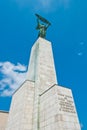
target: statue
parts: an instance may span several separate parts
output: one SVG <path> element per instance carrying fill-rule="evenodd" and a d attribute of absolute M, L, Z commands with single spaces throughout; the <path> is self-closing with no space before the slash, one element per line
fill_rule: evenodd
<path fill-rule="evenodd" d="M 38 34 L 38 37 L 42 37 L 42 38 L 45 38 L 46 37 L 46 31 L 47 29 L 52 24 L 47 20 L 41 16 L 37 14 L 35 14 L 37 16 L 37 27 L 36 28 L 37 30 L 39 30 L 39 34 Z M 40 21 L 42 21 L 40 22 Z M 42 23 L 41 23 L 42 22 Z"/>

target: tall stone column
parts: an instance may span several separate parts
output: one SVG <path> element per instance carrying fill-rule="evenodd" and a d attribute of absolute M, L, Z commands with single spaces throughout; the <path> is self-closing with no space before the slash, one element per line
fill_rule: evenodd
<path fill-rule="evenodd" d="M 39 110 L 40 106 L 39 101 L 40 103 L 39 95 L 52 86 L 52 85 L 57 84 L 56 74 L 55 69 L 53 56 L 51 44 L 50 42 L 42 38 L 39 38 L 35 43 L 32 48 L 31 53 L 30 61 L 29 65 L 27 78 L 28 80 L 32 80 L 35 81 L 35 93 L 34 106 L 33 123 L 33 130 L 38 130 L 39 128 L 39 121 L 40 123 L 39 116 Z"/>
<path fill-rule="evenodd" d="M 35 43 L 32 48 L 31 53 L 30 61 L 29 65 L 27 78 L 28 80 L 32 80 L 35 81 L 36 85 L 38 82 L 38 86 L 36 87 L 38 87 L 40 91 L 38 92 L 42 93 L 43 92 L 48 88 L 54 84 L 57 84 L 56 74 L 55 69 L 53 55 L 52 51 L 51 42 L 48 41 L 42 38 L 39 38 Z"/>

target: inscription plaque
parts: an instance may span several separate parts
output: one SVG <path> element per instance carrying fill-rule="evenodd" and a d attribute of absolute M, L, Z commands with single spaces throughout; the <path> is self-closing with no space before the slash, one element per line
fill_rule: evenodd
<path fill-rule="evenodd" d="M 73 101 L 73 98 L 70 96 L 63 94 L 59 94 L 58 92 L 59 107 L 60 105 L 59 110 L 62 111 L 72 113 L 76 113 Z"/>

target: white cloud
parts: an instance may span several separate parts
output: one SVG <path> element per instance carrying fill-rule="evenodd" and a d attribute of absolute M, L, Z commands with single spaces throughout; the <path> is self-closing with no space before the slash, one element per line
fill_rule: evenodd
<path fill-rule="evenodd" d="M 12 96 L 12 95 L 14 92 L 14 90 L 10 90 L 6 89 L 6 91 L 5 89 L 1 95 L 2 96 Z"/>
<path fill-rule="evenodd" d="M 80 42 L 80 45 L 84 45 L 84 42 Z"/>
<path fill-rule="evenodd" d="M 44 9 L 48 10 L 51 9 L 53 1 L 53 0 L 38 0 L 38 1 L 37 5 L 38 9 L 43 9 L 45 11 Z M 55 4 L 55 0 L 54 1 Z"/>
<path fill-rule="evenodd" d="M 29 0 L 11 0 L 17 3 L 21 8 L 27 7 L 31 7 L 30 8 L 34 10 L 32 11 L 40 11 L 49 12 L 53 11 L 58 10 L 58 7 L 62 7 L 61 6 L 65 8 L 69 7 L 71 2 L 71 0 L 39 0 L 35 1 Z"/>
<path fill-rule="evenodd" d="M 80 52 L 76 54 L 79 56 L 82 56 L 83 54 L 84 53 Z"/>
<path fill-rule="evenodd" d="M 0 75 L 3 77 L 0 81 L 0 95 L 3 96 L 11 96 L 14 91 L 23 83 L 26 77 L 26 73 L 27 67 L 26 66 L 19 63 L 16 64 L 18 65 L 16 65 L 12 63 L 7 61 L 8 62 L 0 62 Z"/>

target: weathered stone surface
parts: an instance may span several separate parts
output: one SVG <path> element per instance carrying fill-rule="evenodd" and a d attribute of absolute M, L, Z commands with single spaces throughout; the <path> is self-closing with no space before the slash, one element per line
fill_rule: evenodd
<path fill-rule="evenodd" d="M 48 41 L 42 38 L 39 38 L 35 43 L 32 48 L 31 54 L 29 67 L 28 72 L 27 79 L 35 81 L 39 88 L 39 93 L 41 93 L 51 86 L 56 83 L 57 84 L 56 74 L 55 69 L 53 55 L 52 51 L 51 42 Z"/>
<path fill-rule="evenodd" d="M 38 114 L 39 110 L 38 110 L 40 106 L 39 105 L 39 94 L 40 94 L 46 90 L 48 88 L 54 84 L 57 83 L 56 74 L 54 64 L 52 49 L 51 44 L 50 42 L 42 38 L 39 38 L 35 43 L 32 48 L 30 62 L 29 66 L 28 71 L 27 79 L 32 80 L 36 81 L 35 82 L 35 95 L 34 106 L 33 125 L 33 130 L 38 130 L 39 125 L 38 121 L 39 123 Z"/>
<path fill-rule="evenodd" d="M 80 127 L 77 114 L 76 112 L 76 108 L 75 107 L 73 98 L 72 93 L 70 89 L 64 88 L 60 86 L 55 85 L 43 93 L 41 96 L 40 94 L 40 111 L 39 109 L 40 114 L 39 119 L 40 117 L 40 125 L 39 123 L 40 130 L 52 130 L 50 129 L 55 130 L 80 130 Z"/>
<path fill-rule="evenodd" d="M 23 85 L 17 90 L 13 96 L 12 101 L 12 102 L 9 115 L 8 122 L 6 130 L 27 130 L 29 127 L 29 130 L 32 130 L 32 124 L 33 116 L 32 118 L 33 113 L 33 109 L 34 95 L 34 82 L 29 81 L 25 81 Z"/>

